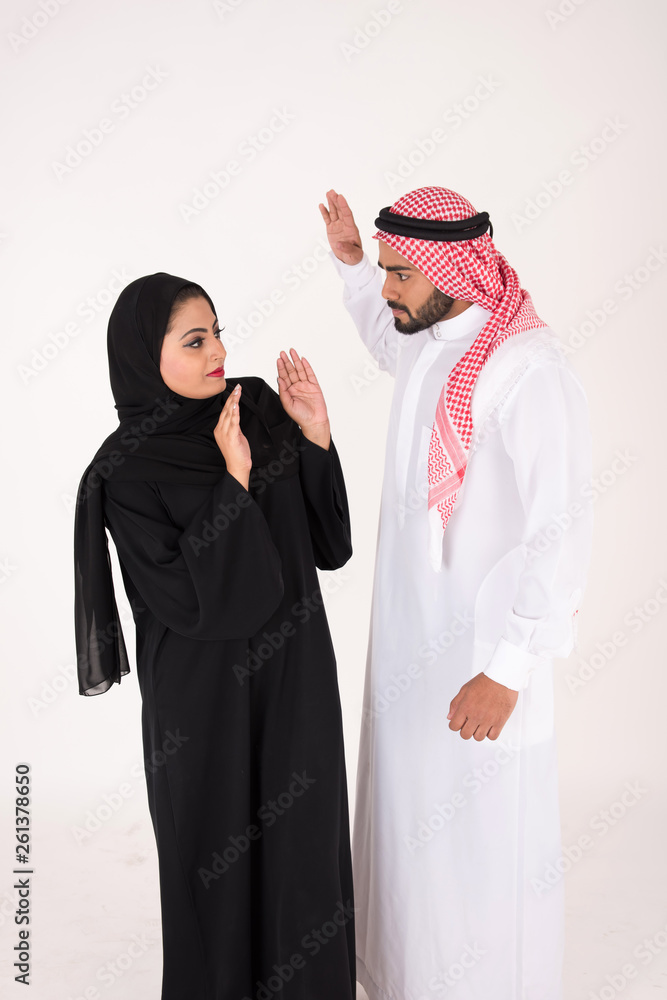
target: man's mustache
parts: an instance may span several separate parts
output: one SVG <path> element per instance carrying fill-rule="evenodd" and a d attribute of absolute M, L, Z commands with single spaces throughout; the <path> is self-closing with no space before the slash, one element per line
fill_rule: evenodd
<path fill-rule="evenodd" d="M 410 311 L 406 307 L 392 301 L 388 300 L 387 303 L 387 307 L 393 309 L 398 309 L 402 310 L 407 313 L 408 316 L 412 319 L 413 317 Z"/>

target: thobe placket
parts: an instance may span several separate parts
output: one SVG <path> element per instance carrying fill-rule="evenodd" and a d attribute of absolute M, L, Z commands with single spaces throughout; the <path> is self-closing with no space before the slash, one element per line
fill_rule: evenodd
<path fill-rule="evenodd" d="M 424 380 L 429 370 L 438 360 L 444 347 L 457 359 L 464 353 L 491 313 L 474 304 L 461 314 L 445 323 L 435 324 L 426 332 L 426 342 L 414 359 L 403 393 L 398 417 L 399 423 L 396 446 L 395 464 L 396 480 L 399 502 L 398 512 L 399 526 L 403 527 L 405 516 L 405 502 L 407 489 L 408 471 L 411 465 L 414 431 Z"/>

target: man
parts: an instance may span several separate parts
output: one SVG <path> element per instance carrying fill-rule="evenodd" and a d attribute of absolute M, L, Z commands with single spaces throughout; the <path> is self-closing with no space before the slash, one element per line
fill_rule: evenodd
<path fill-rule="evenodd" d="M 452 190 L 429 186 L 403 196 L 376 219 L 380 269 L 369 263 L 347 201 L 332 189 L 321 208 L 336 269 L 345 281 L 344 302 L 372 356 L 395 380 L 386 451 L 360 745 L 353 847 L 357 926 L 357 977 L 372 1000 L 421 1000 L 447 995 L 462 1000 L 560 1000 L 563 933 L 562 880 L 544 876 L 557 871 L 561 855 L 554 728 L 552 660 L 571 652 L 591 547 L 591 450 L 586 397 L 555 336 L 537 314 L 515 271 L 495 248 L 489 217 Z"/>

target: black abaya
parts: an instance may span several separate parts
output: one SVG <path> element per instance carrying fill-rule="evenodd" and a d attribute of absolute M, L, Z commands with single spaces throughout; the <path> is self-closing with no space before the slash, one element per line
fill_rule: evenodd
<path fill-rule="evenodd" d="M 351 1000 L 355 995 L 354 919 L 345 764 L 336 663 L 316 570 L 340 568 L 351 556 L 349 513 L 342 471 L 333 440 L 328 451 L 307 440 L 297 429 L 297 447 L 286 453 L 282 469 L 273 463 L 251 475 L 248 491 L 224 468 L 213 485 L 144 481 L 103 483 L 104 518 L 116 547 L 137 630 L 137 669 L 143 703 L 142 720 L 149 803 L 158 848 L 164 960 L 162 1000 Z M 257 379 L 241 379 L 244 397 L 267 399 L 266 384 Z M 277 426 L 286 416 L 272 389 L 267 424 Z"/>

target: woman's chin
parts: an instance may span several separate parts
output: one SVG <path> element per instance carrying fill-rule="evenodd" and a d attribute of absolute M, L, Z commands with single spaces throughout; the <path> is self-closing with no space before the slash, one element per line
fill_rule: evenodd
<path fill-rule="evenodd" d="M 193 386 L 182 386 L 177 389 L 170 386 L 171 390 L 183 398 L 190 399 L 205 399 L 221 393 L 226 387 L 226 379 L 223 377 L 217 379 L 207 378 L 207 383 L 205 387 L 201 388 Z M 214 385 L 210 385 L 213 381 Z"/>
<path fill-rule="evenodd" d="M 211 376 L 205 376 L 206 381 L 209 383 L 213 383 L 207 395 L 211 396 L 222 392 L 226 388 L 227 382 L 224 376 L 215 377 Z"/>

